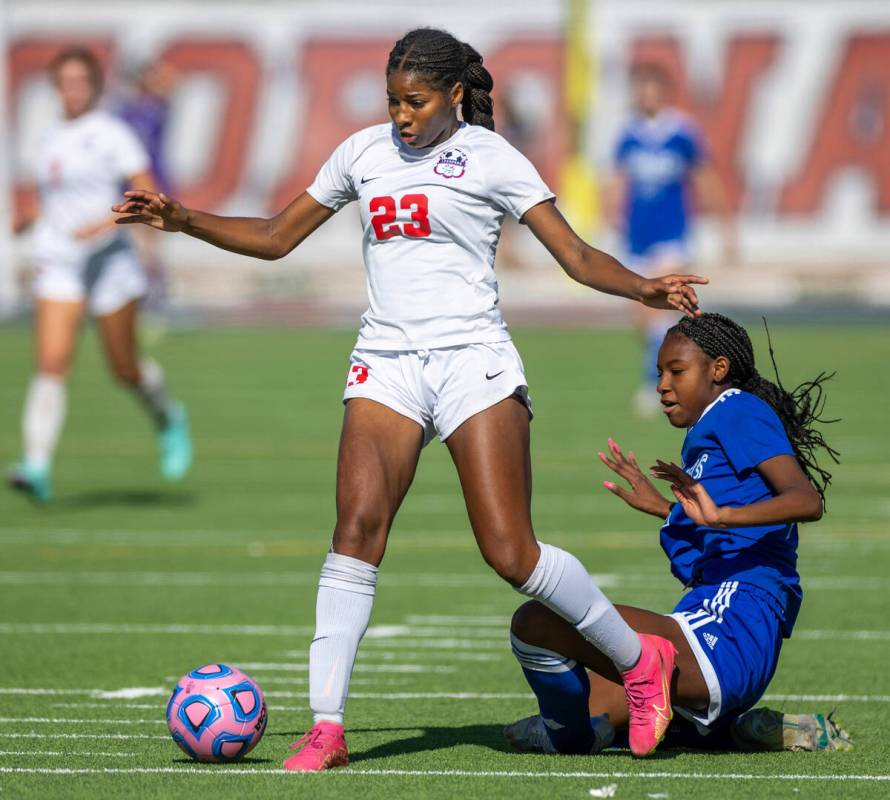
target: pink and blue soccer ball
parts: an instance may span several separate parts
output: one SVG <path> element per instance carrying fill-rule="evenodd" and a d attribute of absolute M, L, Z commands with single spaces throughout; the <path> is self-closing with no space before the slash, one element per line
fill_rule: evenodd
<path fill-rule="evenodd" d="M 194 669 L 183 677 L 174 688 L 167 705 L 166 716 L 168 727 L 175 742 L 192 759 L 205 762 L 230 762 L 239 760 L 254 748 L 264 734 L 268 717 L 264 697 L 258 685 L 242 671 L 224 664 L 210 664 Z"/>

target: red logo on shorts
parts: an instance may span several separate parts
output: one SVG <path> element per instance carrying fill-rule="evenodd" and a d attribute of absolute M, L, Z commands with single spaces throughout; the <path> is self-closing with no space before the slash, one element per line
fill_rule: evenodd
<path fill-rule="evenodd" d="M 353 364 L 350 369 L 348 378 L 347 387 L 362 384 L 367 381 L 369 373 L 369 367 L 358 364 Z"/>

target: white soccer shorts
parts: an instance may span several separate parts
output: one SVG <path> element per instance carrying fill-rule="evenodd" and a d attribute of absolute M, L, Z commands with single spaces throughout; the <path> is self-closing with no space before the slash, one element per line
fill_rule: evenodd
<path fill-rule="evenodd" d="M 376 401 L 417 422 L 424 430 L 424 447 L 436 434 L 443 442 L 468 418 L 514 395 L 525 404 L 531 418 L 531 402 L 521 359 L 511 340 L 497 343 L 477 343 L 425 350 L 401 351 L 382 351 L 355 349 L 351 355 L 343 399 L 365 398 Z"/>
<path fill-rule="evenodd" d="M 39 299 L 74 302 L 87 298 L 89 312 L 93 315 L 99 317 L 111 314 L 119 310 L 128 303 L 145 295 L 147 290 L 147 279 L 132 246 L 115 239 L 112 243 L 96 252 L 80 263 L 68 264 L 53 262 L 37 262 L 33 293 Z"/>

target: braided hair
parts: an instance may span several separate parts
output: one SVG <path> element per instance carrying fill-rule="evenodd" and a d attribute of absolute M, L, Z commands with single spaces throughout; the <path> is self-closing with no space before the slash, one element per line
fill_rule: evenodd
<path fill-rule="evenodd" d="M 493 87 L 493 77 L 483 65 L 483 57 L 470 45 L 460 41 L 446 31 L 429 28 L 417 28 L 409 32 L 396 42 L 389 55 L 386 70 L 387 76 L 398 70 L 417 73 L 427 78 L 432 86 L 443 91 L 448 91 L 458 82 L 463 85 L 464 93 L 461 109 L 464 121 L 494 130 L 493 103 L 490 93 Z"/>
<path fill-rule="evenodd" d="M 776 378 L 775 384 L 760 375 L 755 366 L 753 347 L 749 335 L 743 327 L 720 313 L 706 313 L 696 318 L 685 318 L 668 330 L 667 335 L 678 334 L 690 339 L 711 359 L 722 355 L 729 360 L 728 380 L 733 386 L 760 397 L 775 410 L 781 421 L 801 467 L 825 503 L 825 492 L 832 479 L 831 473 L 817 464 L 816 451 L 823 448 L 836 464 L 840 453 L 825 442 L 822 433 L 813 427 L 814 423 L 828 423 L 838 421 L 822 419 L 825 402 L 823 383 L 835 375 L 823 372 L 789 392 L 785 389 L 780 380 L 768 328 L 767 333 L 770 354 Z"/>

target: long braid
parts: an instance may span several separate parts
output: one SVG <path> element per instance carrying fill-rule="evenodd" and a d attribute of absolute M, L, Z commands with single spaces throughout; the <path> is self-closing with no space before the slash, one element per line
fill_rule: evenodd
<path fill-rule="evenodd" d="M 801 467 L 825 503 L 825 491 L 831 482 L 832 474 L 817 464 L 816 452 L 823 448 L 834 462 L 838 463 L 839 452 L 827 444 L 821 432 L 814 427 L 815 423 L 829 423 L 837 421 L 823 419 L 825 400 L 823 384 L 835 374 L 823 372 L 789 392 L 783 385 L 779 376 L 768 328 L 767 333 L 770 355 L 776 378 L 775 384 L 759 374 L 755 366 L 753 347 L 750 338 L 744 328 L 726 316 L 716 313 L 708 313 L 696 318 L 685 318 L 668 330 L 667 335 L 678 333 L 692 340 L 712 359 L 722 355 L 729 360 L 729 382 L 734 386 L 759 397 L 774 409 L 781 420 Z"/>
<path fill-rule="evenodd" d="M 396 42 L 389 55 L 386 71 L 387 76 L 395 70 L 403 70 L 420 74 L 427 78 L 435 88 L 446 91 L 459 82 L 463 85 L 464 93 L 461 109 L 464 120 L 468 123 L 482 126 L 494 131 L 493 103 L 490 93 L 493 87 L 493 77 L 483 65 L 483 58 L 471 45 L 461 42 L 448 32 L 430 28 L 419 28 L 410 31 Z"/>

